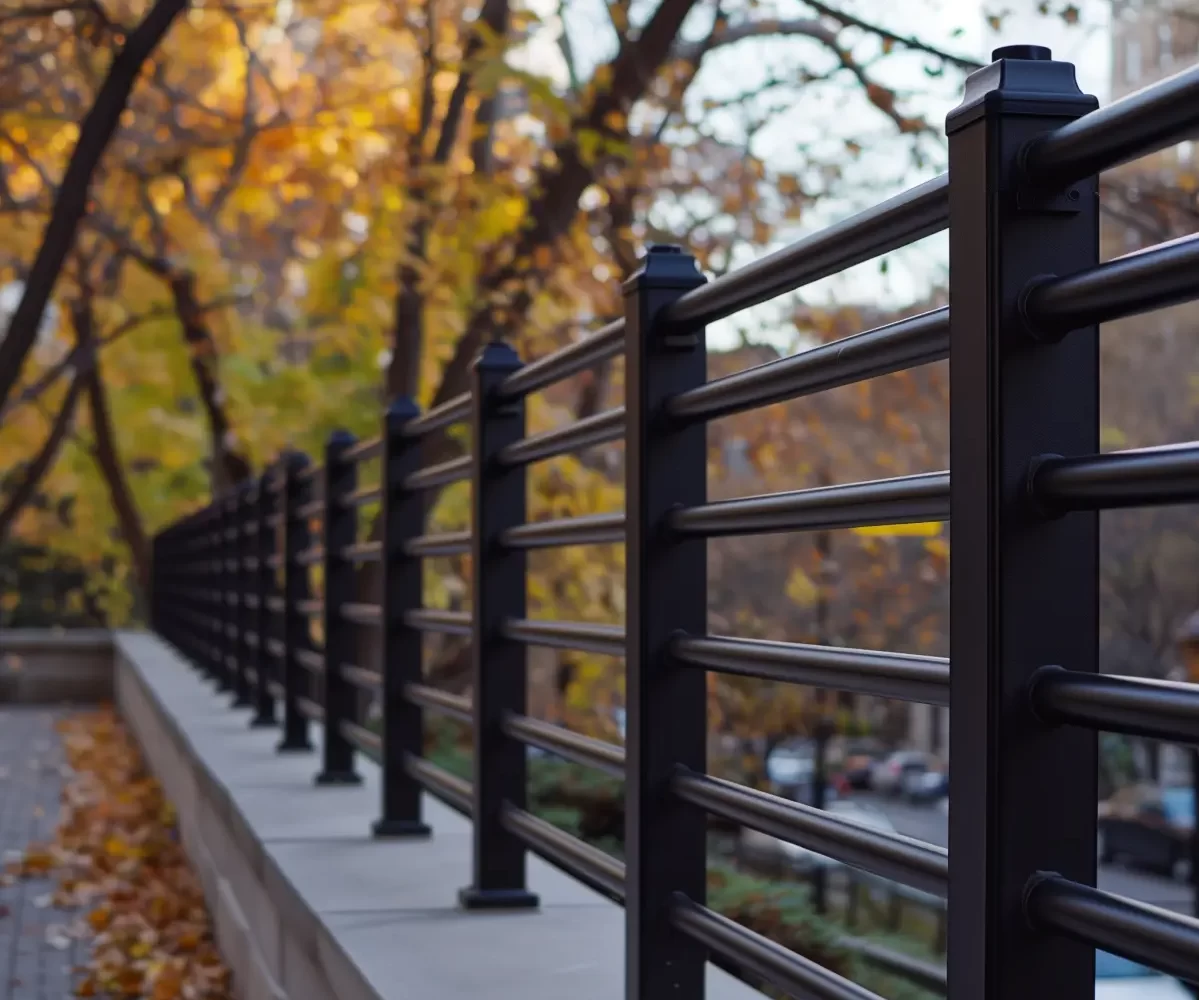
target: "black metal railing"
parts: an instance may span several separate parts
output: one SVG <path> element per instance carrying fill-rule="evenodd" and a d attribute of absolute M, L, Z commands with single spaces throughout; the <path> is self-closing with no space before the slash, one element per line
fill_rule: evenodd
<path fill-rule="evenodd" d="M 1199 501 L 1199 444 L 1098 455 L 1098 322 L 1199 297 L 1199 239 L 1181 240 L 1102 264 L 1098 257 L 1098 171 L 1181 140 L 1199 125 L 1199 70 L 1191 70 L 1099 111 L 1076 87 L 1073 68 L 1032 45 L 999 49 L 995 63 L 970 77 L 962 104 L 948 116 L 949 173 L 711 283 L 678 247 L 653 246 L 625 287 L 625 317 L 527 366 L 504 344 L 489 344 L 476 359 L 472 391 L 424 414 L 402 399 L 385 414 L 380 438 L 366 443 L 334 434 L 318 467 L 293 454 L 255 483 L 168 528 L 155 539 L 154 626 L 267 725 L 282 702 L 283 751 L 308 750 L 311 720 L 323 731 L 320 782 L 355 782 L 355 753 L 377 755 L 384 771 L 379 836 L 430 835 L 421 812 L 422 789 L 473 818 L 473 883 L 460 894 L 464 907 L 535 907 L 524 873 L 529 849 L 626 906 L 629 1000 L 703 997 L 705 961 L 716 960 L 796 997 L 867 997 L 867 991 L 705 906 L 706 818 L 714 814 L 948 900 L 948 994 L 958 1000 L 1082 1000 L 1093 995 L 1095 947 L 1199 981 L 1199 921 L 1096 890 L 1096 730 L 1199 743 L 1199 687 L 1097 675 L 1098 510 Z M 949 851 L 706 775 L 706 673 L 713 671 L 950 706 L 953 720 Z M 950 520 L 953 524 L 951 655 L 949 659 L 707 635 L 707 540 L 717 536 Z M 713 502 L 707 498 L 705 433 L 708 420 L 950 357 L 952 471 Z M 950 305 L 709 383 L 704 325 L 949 227 Z M 625 657 L 628 737 L 621 748 L 527 717 L 525 651 L 535 644 Z M 528 549 L 622 541 L 626 543 L 626 627 L 529 619 L 525 600 Z M 625 777 L 625 861 L 618 861 L 529 814 L 526 799 L 526 744 Z M 614 439 L 625 442 L 625 512 L 526 524 L 526 465 Z M 580 371 L 623 355 L 626 404 L 562 429 L 526 436 L 524 398 Z M 421 675 L 423 633 L 469 635 L 474 659 L 470 699 L 431 689 Z M 426 711 L 472 723 L 474 780 L 465 782 L 421 758 Z M 470 551 L 471 613 L 423 608 L 422 560 Z M 425 525 L 428 492 L 467 478 L 472 488 L 470 531 L 434 534 Z M 422 440 L 468 420 L 471 454 L 421 468 Z M 381 564 L 379 604 L 358 603 L 355 565 Z M 355 663 L 354 629 L 382 631 L 380 663 Z M 358 507 L 382 502 L 380 541 L 357 540 Z M 363 723 L 356 688 L 379 694 L 381 733 Z M 357 464 L 379 461 L 379 489 L 358 490 Z M 907 959 L 916 981 L 939 988 L 938 970 Z M 320 565 L 322 594 L 314 596 L 310 568 Z"/>

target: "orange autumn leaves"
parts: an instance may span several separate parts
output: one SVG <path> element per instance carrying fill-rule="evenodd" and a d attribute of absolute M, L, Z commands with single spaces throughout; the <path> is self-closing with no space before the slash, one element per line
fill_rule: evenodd
<path fill-rule="evenodd" d="M 227 1000 L 232 996 L 229 974 L 217 953 L 202 891 L 180 844 L 174 813 L 157 782 L 147 774 L 135 743 L 109 708 L 73 715 L 58 726 L 71 769 L 63 795 L 63 807 L 54 843 L 31 845 L 9 871 L 12 876 L 55 878 L 52 904 L 78 915 L 69 933 L 91 938 L 92 955 L 79 980 L 76 995 L 153 1000 Z"/>

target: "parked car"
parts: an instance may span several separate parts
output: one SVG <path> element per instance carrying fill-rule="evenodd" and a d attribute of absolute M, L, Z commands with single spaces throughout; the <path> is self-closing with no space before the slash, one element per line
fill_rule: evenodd
<path fill-rule="evenodd" d="M 870 787 L 871 773 L 875 765 L 884 754 L 881 745 L 874 739 L 852 740 L 846 744 L 844 757 L 841 767 L 842 776 L 849 787 L 855 789 L 866 789 Z"/>
<path fill-rule="evenodd" d="M 1188 787 L 1163 787 L 1141 784 L 1124 787 L 1100 805 L 1097 832 L 1097 852 L 1101 864 L 1119 860 L 1134 866 L 1152 870 L 1186 882 L 1190 877 L 1190 840 L 1195 823 L 1195 803 L 1193 790 Z"/>
<path fill-rule="evenodd" d="M 1095 955 L 1095 1000 L 1193 1000 L 1192 994 L 1180 981 L 1119 956 L 1098 950 Z"/>
<path fill-rule="evenodd" d="M 874 791 L 884 794 L 899 794 L 903 789 L 904 774 L 911 771 L 922 772 L 934 769 L 935 763 L 930 755 L 921 751 L 905 751 L 894 751 L 874 766 L 871 771 L 870 786 Z"/>
<path fill-rule="evenodd" d="M 786 793 L 800 786 L 810 784 L 815 770 L 815 746 L 809 742 L 796 741 L 775 747 L 765 761 L 766 776 L 775 790 Z"/>
<path fill-rule="evenodd" d="M 904 770 L 901 781 L 901 789 L 905 798 L 914 803 L 934 802 L 948 795 L 948 772 L 937 768 L 922 769 L 914 767 Z"/>
<path fill-rule="evenodd" d="M 747 860 L 781 865 L 798 874 L 806 874 L 819 867 L 828 870 L 843 867 L 843 862 L 818 854 L 808 849 L 749 828 L 743 828 L 740 836 L 739 853 Z M 859 804 L 851 800 L 837 800 L 828 805 L 826 811 L 841 818 L 868 828 L 894 833 L 895 829 L 888 817 L 879 810 Z"/>

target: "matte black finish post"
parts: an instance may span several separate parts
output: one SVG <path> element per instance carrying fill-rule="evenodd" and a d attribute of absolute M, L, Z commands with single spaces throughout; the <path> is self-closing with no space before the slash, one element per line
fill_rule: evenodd
<path fill-rule="evenodd" d="M 251 721 L 252 727 L 267 727 L 276 725 L 275 700 L 271 692 L 271 687 L 276 659 L 268 647 L 276 617 L 268 608 L 268 599 L 275 595 L 276 571 L 268 564 L 276 549 L 275 533 L 269 522 L 274 509 L 275 497 L 271 489 L 273 473 L 269 468 L 259 479 L 257 488 L 255 548 L 256 555 L 255 584 L 255 617 L 258 642 L 254 651 L 256 682 L 254 689 L 255 713 Z"/>
<path fill-rule="evenodd" d="M 205 671 L 210 679 L 216 682 L 219 691 L 222 687 L 222 679 L 225 673 L 226 623 L 227 610 L 226 606 L 223 526 L 224 521 L 222 500 L 214 498 L 205 511 L 203 529 L 206 539 L 204 554 L 205 577 L 209 592 L 206 604 L 209 617 L 207 641 L 208 655 L 205 662 Z"/>
<path fill-rule="evenodd" d="M 231 537 L 236 524 L 235 493 L 227 492 L 214 502 L 219 506 L 219 514 L 215 528 L 218 541 L 219 584 L 220 602 L 217 615 L 220 652 L 220 663 L 216 678 L 218 693 L 234 691 L 234 675 L 237 670 L 237 637 L 236 626 L 237 618 L 236 591 L 238 580 L 235 558 L 237 550 L 235 538 Z"/>
<path fill-rule="evenodd" d="M 248 481 L 239 485 L 234 494 L 234 551 L 237 635 L 236 640 L 236 671 L 233 679 L 234 691 L 233 708 L 252 707 L 253 701 L 249 673 L 255 654 L 249 637 L 255 625 L 255 614 L 248 599 L 254 592 L 256 584 L 256 573 L 251 565 L 250 557 L 255 548 L 250 528 L 256 521 L 253 483 Z"/>
<path fill-rule="evenodd" d="M 701 326 L 667 328 L 659 321 L 672 302 L 705 283 L 693 257 L 672 246 L 651 246 L 640 270 L 625 283 L 627 431 L 626 443 L 627 703 L 626 764 L 626 1000 L 703 999 L 705 990 L 706 947 L 677 928 L 671 919 L 678 893 L 703 906 L 706 896 L 706 816 L 702 810 L 671 793 L 672 778 L 680 764 L 699 774 L 706 770 L 706 674 L 676 662 L 670 654 L 671 640 L 678 631 L 701 636 L 707 631 L 707 567 L 705 539 L 676 536 L 666 524 L 672 510 L 706 502 L 706 433 L 703 423 L 684 426 L 664 420 L 670 398 L 704 383 L 706 376 L 705 332 Z"/>
<path fill-rule="evenodd" d="M 526 808 L 526 751 L 523 745 L 509 737 L 503 728 L 506 714 L 526 712 L 526 658 L 524 645 L 503 635 L 504 620 L 526 617 L 526 559 L 524 551 L 502 545 L 503 532 L 524 522 L 526 514 L 526 473 L 524 467 L 506 467 L 499 460 L 500 451 L 525 437 L 525 398 L 502 399 L 497 387 L 522 365 L 516 352 L 504 343 L 490 343 L 481 350 L 473 364 L 473 459 L 472 502 L 474 771 L 473 792 L 473 885 L 460 891 L 460 904 L 467 908 L 526 908 L 538 906 L 538 898 L 526 889 L 526 848 L 502 822 L 506 805 L 522 810 Z"/>
<path fill-rule="evenodd" d="M 422 607 L 422 560 L 405 552 L 406 542 L 423 534 L 425 507 L 422 492 L 404 489 L 404 480 L 420 467 L 419 439 L 404 437 L 404 426 L 420 414 L 412 400 L 405 398 L 394 401 L 384 415 L 382 431 L 382 614 L 382 814 L 372 828 L 376 837 L 427 837 L 431 830 L 422 820 L 422 788 L 407 772 L 407 756 L 421 757 L 423 750 L 423 709 L 405 696 L 406 686 L 422 682 L 422 634 L 405 622 L 406 613 Z"/>
<path fill-rule="evenodd" d="M 1019 151 L 1030 140 L 1095 108 L 1096 100 L 1079 92 L 1071 64 L 1052 61 L 1046 48 L 1025 46 L 996 50 L 994 63 L 970 75 L 962 104 L 948 115 L 950 169 L 951 507 L 953 558 L 951 581 L 951 777 L 948 995 L 977 1000 L 1091 1000 L 1094 994 L 1094 951 L 1083 944 L 1033 931 L 1021 912 L 1025 886 L 1039 869 L 1094 885 L 1097 782 L 1094 734 L 1039 722 L 1027 693 L 1032 674 L 1045 663 L 1086 671 L 1096 670 L 1098 626 L 1097 517 L 1085 512 L 1048 520 L 1027 497 L 1026 476 L 1031 459 L 1044 454 L 1085 455 L 1098 451 L 1098 355 L 1096 327 L 1080 328 L 1061 341 L 1038 340 L 1021 320 L 1021 297 L 1041 275 L 1072 273 L 1094 265 L 1098 257 L 1098 200 L 1094 176 L 1060 192 L 1020 188 Z"/>
<path fill-rule="evenodd" d="M 355 490 L 357 482 L 357 464 L 344 455 L 357 441 L 349 432 L 338 430 L 330 435 L 325 448 L 324 485 L 324 641 L 325 645 L 323 706 L 325 710 L 322 771 L 315 778 L 317 785 L 359 784 L 362 778 L 354 771 L 354 748 L 341 731 L 341 723 L 353 720 L 356 691 L 342 675 L 342 665 L 353 662 L 355 648 L 354 627 L 343 614 L 344 605 L 353 601 L 354 567 L 341 551 L 356 541 L 357 509 L 343 502 L 343 498 Z"/>
<path fill-rule="evenodd" d="M 311 690 L 308 672 L 298 660 L 297 653 L 312 647 L 309 619 L 298 610 L 299 602 L 309 600 L 311 595 L 308 567 L 298 562 L 297 555 L 311 546 L 311 532 L 308 519 L 298 516 L 296 511 L 312 501 L 312 485 L 307 473 L 310 463 L 306 455 L 290 451 L 284 458 L 284 484 L 282 502 L 284 516 L 283 549 L 283 596 L 284 600 L 282 669 L 284 694 L 283 701 L 283 737 L 277 748 L 278 752 L 306 752 L 314 749 L 310 740 L 308 719 L 298 708 L 297 697 L 308 697 Z"/>

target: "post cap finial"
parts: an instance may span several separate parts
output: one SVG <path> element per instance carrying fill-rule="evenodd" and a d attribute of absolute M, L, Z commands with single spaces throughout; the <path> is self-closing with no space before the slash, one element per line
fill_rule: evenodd
<path fill-rule="evenodd" d="M 1034 61 L 1047 61 L 1052 60 L 1052 52 L 1050 48 L 1043 46 L 1027 44 L 1017 44 L 999 47 L 992 51 L 992 61 L 998 61 L 1004 59 L 1014 59 Z"/>

